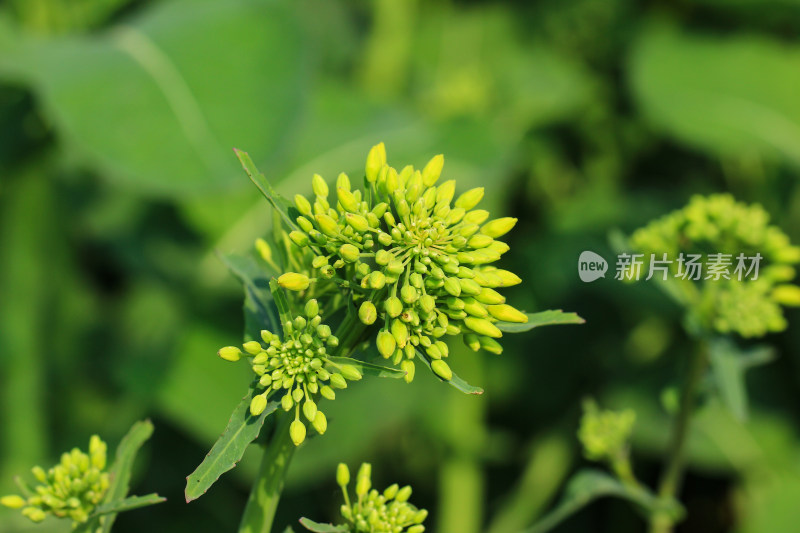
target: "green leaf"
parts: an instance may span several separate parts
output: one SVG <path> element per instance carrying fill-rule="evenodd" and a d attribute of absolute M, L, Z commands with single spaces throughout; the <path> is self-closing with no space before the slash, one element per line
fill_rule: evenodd
<path fill-rule="evenodd" d="M 496 325 L 501 331 L 512 333 L 524 332 L 541 326 L 571 324 L 584 324 L 585 320 L 573 312 L 566 313 L 561 310 L 549 310 L 536 313 L 527 313 L 528 319 L 527 323 L 498 322 Z"/>
<path fill-rule="evenodd" d="M 345 526 L 335 526 L 331 524 L 323 524 L 315 522 L 307 518 L 303 517 L 300 522 L 306 529 L 315 533 L 346 533 L 350 530 Z"/>
<path fill-rule="evenodd" d="M 721 38 L 683 34 L 674 29 L 655 26 L 644 32 L 635 44 L 629 67 L 634 94 L 645 116 L 653 127 L 661 130 L 687 144 L 725 156 L 739 157 L 743 154 L 759 153 L 763 156 L 781 157 L 800 166 L 800 101 L 797 97 L 797 89 L 800 85 L 800 70 L 796 67 L 800 56 L 800 47 L 754 35 L 741 34 L 734 37 Z"/>
<path fill-rule="evenodd" d="M 306 94 L 301 88 L 305 75 L 304 63 L 308 48 L 297 15 L 282 2 L 179 0 L 156 3 L 102 32 L 45 39 L 29 39 L 9 53 L 0 55 L 0 74 L 30 84 L 59 137 L 80 150 L 80 155 L 95 169 L 139 191 L 175 196 L 202 191 L 219 191 L 241 182 L 241 174 L 229 152 L 234 145 L 249 146 L 267 155 L 280 153 L 288 138 L 286 131 L 296 119 Z"/>
<path fill-rule="evenodd" d="M 281 322 L 284 324 L 291 322 L 293 318 L 289 303 L 285 293 L 282 288 L 278 285 L 277 280 L 274 278 L 270 280 L 269 285 L 273 299 L 276 304 Z"/>
<path fill-rule="evenodd" d="M 164 502 L 166 499 L 154 493 L 143 496 L 134 496 L 119 500 L 103 504 L 97 507 L 93 513 L 96 516 L 127 511 Z"/>
<path fill-rule="evenodd" d="M 297 229 L 295 221 L 300 214 L 294 204 L 275 191 L 271 184 L 263 174 L 258 170 L 247 152 L 234 148 L 234 152 L 239 159 L 246 173 L 262 193 L 272 206 L 281 216 L 284 220 L 289 228 Z"/>
<path fill-rule="evenodd" d="M 233 254 L 227 255 L 220 254 L 221 259 L 227 267 L 240 281 L 243 285 L 245 294 L 244 311 L 246 336 L 251 340 L 260 340 L 260 330 L 265 329 L 279 333 L 281 326 L 270 303 L 272 299 L 266 271 L 252 257 Z"/>
<path fill-rule="evenodd" d="M 131 474 L 135 458 L 142 445 L 149 439 L 153 432 L 153 426 L 149 419 L 135 423 L 118 445 L 114 461 L 109 470 L 110 483 L 108 491 L 103 500 L 103 504 L 109 504 L 125 499 L 128 493 Z M 101 533 L 109 533 L 116 517 L 114 513 L 105 515 L 102 521 Z"/>
<path fill-rule="evenodd" d="M 379 377 L 392 378 L 398 379 L 405 377 L 406 372 L 397 368 L 387 367 L 347 357 L 328 357 L 328 359 L 335 363 L 342 364 L 347 364 L 355 366 L 364 375 L 371 375 Z"/>
<path fill-rule="evenodd" d="M 615 497 L 627 500 L 643 508 L 648 513 L 661 509 L 663 505 L 659 499 L 645 488 L 628 486 L 605 472 L 593 469 L 584 469 L 575 474 L 568 483 L 560 502 L 557 507 L 530 528 L 526 529 L 521 533 L 543 533 L 551 530 L 567 518 L 600 497 Z M 668 510 L 677 517 L 682 514 L 682 510 L 676 501 L 668 506 Z"/>
<path fill-rule="evenodd" d="M 710 343 L 709 347 L 711 367 L 714 381 L 720 396 L 723 402 L 737 420 L 744 421 L 748 416 L 748 400 L 745 381 L 745 375 L 748 369 L 758 365 L 766 364 L 774 359 L 774 351 L 767 347 L 755 347 L 747 351 L 742 350 L 734 343 L 726 339 L 719 339 Z"/>
<path fill-rule="evenodd" d="M 447 383 L 464 393 L 474 395 L 480 395 L 485 391 L 479 387 L 471 385 L 461 378 L 454 372 L 450 380 L 444 380 L 434 373 L 431 367 L 431 362 L 428 355 L 417 349 L 416 351 L 418 359 L 422 361 L 431 371 L 433 375 L 442 381 Z"/>
<path fill-rule="evenodd" d="M 188 476 L 185 491 L 185 495 L 187 503 L 200 497 L 218 480 L 221 475 L 235 467 L 242 457 L 248 445 L 257 438 L 266 417 L 275 411 L 280 403 L 274 402 L 269 402 L 265 410 L 258 416 L 252 416 L 249 409 L 251 401 L 258 391 L 256 387 L 257 381 L 253 381 L 248 392 L 234 410 L 226 428 L 203 461 L 193 473 Z"/>

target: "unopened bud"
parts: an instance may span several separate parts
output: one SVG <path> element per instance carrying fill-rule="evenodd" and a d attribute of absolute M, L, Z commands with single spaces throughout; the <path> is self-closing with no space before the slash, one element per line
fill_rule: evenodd
<path fill-rule="evenodd" d="M 391 357 L 396 348 L 396 340 L 390 331 L 382 330 L 377 335 L 376 343 L 378 350 L 384 358 Z"/>
<path fill-rule="evenodd" d="M 490 314 L 495 318 L 501 321 L 520 323 L 528 323 L 528 316 L 515 308 L 507 304 L 501 304 L 499 305 L 489 305 L 488 308 Z"/>
<path fill-rule="evenodd" d="M 440 377 L 445 380 L 448 381 L 452 379 L 452 371 L 447 363 L 440 359 L 432 361 L 431 366 L 432 370 Z"/>
<path fill-rule="evenodd" d="M 265 395 L 259 394 L 252 399 L 250 405 L 250 411 L 253 416 L 259 416 L 265 409 L 267 404 L 267 400 Z"/>
<path fill-rule="evenodd" d="M 318 174 L 314 174 L 312 181 L 312 187 L 314 192 L 316 196 L 324 197 L 328 197 L 329 190 L 328 186 L 323 178 Z"/>
<path fill-rule="evenodd" d="M 489 337 L 498 338 L 502 337 L 502 332 L 492 323 L 486 319 L 472 317 L 468 317 L 464 318 L 464 324 L 470 329 L 478 334 L 487 336 Z"/>
<path fill-rule="evenodd" d="M 478 187 L 465 192 L 455 202 L 455 207 L 464 209 L 465 210 L 469 210 L 475 207 L 481 200 L 484 194 L 484 187 Z"/>
<path fill-rule="evenodd" d="M 440 154 L 433 157 L 425 166 L 421 174 L 423 183 L 427 187 L 433 186 L 439 178 L 441 174 L 444 162 L 444 157 Z"/>
<path fill-rule="evenodd" d="M 359 257 L 359 251 L 357 247 L 353 245 L 348 243 L 341 246 L 339 250 L 339 255 L 346 261 L 352 263 L 357 261 Z"/>
<path fill-rule="evenodd" d="M 317 433 L 321 435 L 325 433 L 327 429 L 327 419 L 325 415 L 322 411 L 317 411 L 315 415 L 313 422 L 312 420 L 312 425 L 317 432 Z"/>
<path fill-rule="evenodd" d="M 279 285 L 287 290 L 296 291 L 302 291 L 308 289 L 311 280 L 306 275 L 293 272 L 289 272 L 281 275 L 277 280 Z"/>
<path fill-rule="evenodd" d="M 305 440 L 306 436 L 306 427 L 301 421 L 296 419 L 291 423 L 290 428 L 290 437 L 295 445 L 298 446 Z"/>
<path fill-rule="evenodd" d="M 363 324 L 370 325 L 376 321 L 377 317 L 377 311 L 374 304 L 369 301 L 364 301 L 359 308 L 358 314 L 360 319 Z"/>
<path fill-rule="evenodd" d="M 379 174 L 386 163 L 386 152 L 384 143 L 382 142 L 371 148 L 366 159 L 365 176 L 368 182 L 372 183 L 376 182 Z"/>
<path fill-rule="evenodd" d="M 227 361 L 235 362 L 239 360 L 241 356 L 241 351 L 238 347 L 232 346 L 222 347 L 218 352 L 218 356 L 223 359 Z"/>
<path fill-rule="evenodd" d="M 19 509 L 26 505 L 26 500 L 21 497 L 17 495 L 7 495 L 0 498 L 0 505 L 13 509 Z"/>
<path fill-rule="evenodd" d="M 349 484 L 350 480 L 350 473 L 349 469 L 347 465 L 343 463 L 339 463 L 337 469 L 336 478 L 337 484 L 343 488 Z"/>

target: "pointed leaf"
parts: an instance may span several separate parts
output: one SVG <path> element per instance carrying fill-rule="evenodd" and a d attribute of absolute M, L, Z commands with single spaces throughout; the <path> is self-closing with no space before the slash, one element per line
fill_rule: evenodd
<path fill-rule="evenodd" d="M 103 500 L 104 504 L 123 500 L 127 495 L 133 466 L 136 455 L 141 447 L 150 437 L 153 431 L 153 426 L 149 419 L 135 423 L 119 444 L 116 451 L 115 459 L 109 471 L 110 475 L 110 483 L 109 488 Z M 109 533 L 116 517 L 114 512 L 103 517 L 101 533 Z"/>
<path fill-rule="evenodd" d="M 405 377 L 406 372 L 397 368 L 387 367 L 347 357 L 328 357 L 328 359 L 335 363 L 344 364 L 349 364 L 355 366 L 364 375 L 370 375 L 388 378 L 394 378 L 396 379 Z"/>
<path fill-rule="evenodd" d="M 527 313 L 528 319 L 527 323 L 498 322 L 496 325 L 501 331 L 512 333 L 524 332 L 541 326 L 571 324 L 584 324 L 585 320 L 573 312 L 566 313 L 561 310 L 549 310 L 536 313 Z"/>
<path fill-rule="evenodd" d="M 243 285 L 245 294 L 244 311 L 246 336 L 251 340 L 259 340 L 261 329 L 268 329 L 273 332 L 280 332 L 280 325 L 273 308 L 270 304 L 272 300 L 272 295 L 269 289 L 269 282 L 266 271 L 261 268 L 253 257 L 231 254 L 225 255 L 219 254 L 220 258 L 227 267 L 240 281 Z"/>
<path fill-rule="evenodd" d="M 269 402 L 265 410 L 258 416 L 252 416 L 249 409 L 251 401 L 258 391 L 256 387 L 257 381 L 253 381 L 248 392 L 234 410 L 226 428 L 198 468 L 188 476 L 185 491 L 186 502 L 190 502 L 200 497 L 218 480 L 221 475 L 235 467 L 240 460 L 249 444 L 256 439 L 267 416 L 274 412 L 280 403 L 274 402 Z"/>
<path fill-rule="evenodd" d="M 769 348 L 759 347 L 744 351 L 731 341 L 724 339 L 720 339 L 710 343 L 710 358 L 713 377 L 721 399 L 736 419 L 743 421 L 747 419 L 748 413 L 748 400 L 745 381 L 745 374 L 749 368 L 770 362 L 774 357 L 773 351 Z"/>
<path fill-rule="evenodd" d="M 143 496 L 134 496 L 101 505 L 97 507 L 93 513 L 96 516 L 132 510 L 147 506 L 161 503 L 166 501 L 166 498 L 162 497 L 155 493 Z"/>
<path fill-rule="evenodd" d="M 419 350 L 416 350 L 417 356 L 431 371 L 438 379 L 449 384 L 465 394 L 480 395 L 485 391 L 481 388 L 476 386 L 472 386 L 453 372 L 452 378 L 448 381 L 441 378 L 432 371 L 430 357 Z"/>
<path fill-rule="evenodd" d="M 567 518 L 600 497 L 615 497 L 628 500 L 645 509 L 648 513 L 663 508 L 664 504 L 648 490 L 642 487 L 625 485 L 615 478 L 605 472 L 593 469 L 584 469 L 575 474 L 568 483 L 560 502 L 556 508 L 531 527 L 521 533 L 543 533 L 551 530 Z M 672 502 L 666 509 L 677 518 L 682 515 L 682 510 L 677 502 Z"/>
<path fill-rule="evenodd" d="M 234 152 L 239 159 L 245 171 L 253 182 L 259 189 L 276 211 L 279 212 L 289 228 L 293 229 L 297 229 L 295 220 L 300 213 L 291 201 L 285 198 L 275 191 L 271 184 L 263 174 L 258 170 L 247 152 L 234 148 Z"/>
<path fill-rule="evenodd" d="M 315 522 L 307 518 L 303 517 L 300 522 L 306 529 L 315 533 L 346 533 L 350 530 L 345 526 L 335 526 L 331 524 L 323 524 Z"/>

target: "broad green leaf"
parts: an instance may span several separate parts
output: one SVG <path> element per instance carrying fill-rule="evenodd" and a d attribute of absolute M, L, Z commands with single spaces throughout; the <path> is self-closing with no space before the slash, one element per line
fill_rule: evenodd
<path fill-rule="evenodd" d="M 306 529 L 315 533 L 346 533 L 350 530 L 345 526 L 335 526 L 331 524 L 323 524 L 315 522 L 307 518 L 304 517 L 300 519 L 300 524 L 306 528 Z"/>
<path fill-rule="evenodd" d="M 186 502 L 190 502 L 200 497 L 218 480 L 221 475 L 235 467 L 242 457 L 248 445 L 257 438 L 266 417 L 275 411 L 279 404 L 275 402 L 269 402 L 265 410 L 258 416 L 252 416 L 249 409 L 251 400 L 258 391 L 256 387 L 257 382 L 252 383 L 248 392 L 234 410 L 226 428 L 203 461 L 193 473 L 188 476 L 185 491 Z"/>
<path fill-rule="evenodd" d="M 166 499 L 154 493 L 143 496 L 134 496 L 100 505 L 96 509 L 92 514 L 96 516 L 127 511 L 164 502 Z"/>
<path fill-rule="evenodd" d="M 645 509 L 647 513 L 660 509 L 663 505 L 658 498 L 645 488 L 639 487 L 626 486 L 618 480 L 605 472 L 593 469 L 584 469 L 575 474 L 568 483 L 560 502 L 551 512 L 530 528 L 526 529 L 521 533 L 543 533 L 551 530 L 567 518 L 598 498 L 605 497 L 615 497 L 627 500 Z M 676 518 L 682 514 L 682 510 L 676 501 L 667 508 Z"/>
<path fill-rule="evenodd" d="M 499 322 L 495 325 L 502 331 L 512 333 L 524 332 L 541 326 L 571 324 L 584 324 L 585 320 L 573 312 L 566 313 L 561 310 L 549 310 L 536 313 L 527 313 L 528 319 L 528 323 L 521 323 Z"/>
<path fill-rule="evenodd" d="M 266 157 L 279 153 L 287 138 L 286 130 L 298 116 L 305 94 L 301 89 L 307 48 L 296 13 L 286 3 L 243 0 L 176 0 L 152 4 L 137 17 L 128 17 L 102 32 L 45 39 L 28 39 L 0 57 L 0 74 L 30 85 L 59 137 L 67 141 L 94 168 L 134 189 L 171 196 L 221 189 L 240 182 L 242 176 L 229 152 L 233 146 L 247 146 Z"/>
<path fill-rule="evenodd" d="M 258 170 L 247 152 L 234 148 L 234 152 L 240 161 L 246 173 L 262 193 L 272 206 L 281 216 L 290 228 L 296 229 L 296 225 L 295 220 L 300 214 L 294 204 L 275 191 L 271 184 L 264 175 Z"/>
<path fill-rule="evenodd" d="M 117 448 L 114 461 L 109 470 L 110 483 L 108 491 L 103 500 L 103 504 L 110 504 L 125 499 L 128 493 L 130 480 L 135 457 L 143 444 L 149 439 L 153 432 L 153 426 L 149 419 L 135 423 L 121 441 Z M 113 512 L 103 516 L 101 533 L 109 533 L 116 517 Z"/>
<path fill-rule="evenodd" d="M 479 395 L 483 394 L 484 390 L 479 387 L 471 385 L 461 378 L 454 372 L 450 380 L 443 380 L 436 375 L 431 368 L 431 361 L 428 355 L 419 350 L 416 350 L 417 355 L 417 359 L 421 360 L 431 371 L 433 375 L 442 381 L 447 383 L 466 394 Z"/>
<path fill-rule="evenodd" d="M 800 100 L 796 97 L 800 89 L 800 47 L 751 35 L 723 38 L 681 34 L 676 30 L 653 26 L 634 43 L 629 69 L 633 92 L 644 115 L 655 129 L 659 129 L 685 143 L 723 155 L 734 156 L 756 152 L 766 156 L 781 157 L 800 166 Z"/>
<path fill-rule="evenodd" d="M 221 259 L 227 267 L 243 284 L 245 295 L 244 307 L 245 327 L 246 337 L 252 340 L 259 340 L 261 329 L 268 329 L 273 332 L 280 332 L 280 325 L 271 305 L 272 297 L 266 272 L 263 267 L 259 265 L 253 257 L 233 254 L 227 255 L 220 254 Z"/>
<path fill-rule="evenodd" d="M 335 363 L 353 365 L 364 375 L 371 375 L 379 377 L 393 378 L 397 379 L 402 378 L 406 375 L 406 372 L 396 368 L 382 366 L 347 357 L 328 357 L 328 359 Z"/>
<path fill-rule="evenodd" d="M 748 369 L 754 366 L 770 362 L 774 357 L 774 353 L 770 348 L 756 347 L 750 350 L 742 350 L 734 343 L 725 339 L 717 339 L 709 345 L 711 367 L 716 387 L 723 402 L 737 420 L 744 421 L 748 416 L 748 400 L 745 381 L 745 375 Z"/>

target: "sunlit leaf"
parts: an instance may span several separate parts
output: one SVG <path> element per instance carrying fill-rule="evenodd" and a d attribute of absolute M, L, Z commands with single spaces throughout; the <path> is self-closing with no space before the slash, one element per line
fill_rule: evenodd
<path fill-rule="evenodd" d="M 347 357 L 328 357 L 328 359 L 335 363 L 353 365 L 364 375 L 371 375 L 379 377 L 393 378 L 397 379 L 402 378 L 406 375 L 406 372 L 396 368 L 383 366 Z"/>
<path fill-rule="evenodd" d="M 439 378 L 439 376 L 435 374 L 431 368 L 431 361 L 428 355 L 419 350 L 416 350 L 417 358 L 425 364 L 431 370 L 432 374 L 442 381 L 447 383 L 464 393 L 474 395 L 481 395 L 485 391 L 480 387 L 471 385 L 457 375 L 454 371 L 450 380 L 446 380 Z"/>
<path fill-rule="evenodd" d="M 495 325 L 502 331 L 512 333 L 524 332 L 541 326 L 571 324 L 584 324 L 585 320 L 573 312 L 566 313 L 561 310 L 549 310 L 536 313 L 527 313 L 528 319 L 528 323 L 521 323 L 499 322 Z"/>

